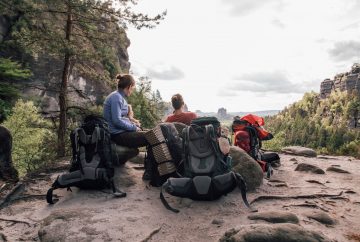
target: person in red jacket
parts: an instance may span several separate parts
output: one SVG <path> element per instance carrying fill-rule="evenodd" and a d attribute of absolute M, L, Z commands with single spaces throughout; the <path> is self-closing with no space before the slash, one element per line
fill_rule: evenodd
<path fill-rule="evenodd" d="M 184 112 L 183 109 L 185 103 L 184 102 L 183 98 L 180 94 L 176 94 L 172 96 L 171 100 L 173 108 L 175 109 L 173 113 L 166 118 L 165 122 L 179 122 L 188 125 L 190 125 L 191 121 L 192 120 L 198 117 L 197 116 L 195 113 L 191 112 Z"/>

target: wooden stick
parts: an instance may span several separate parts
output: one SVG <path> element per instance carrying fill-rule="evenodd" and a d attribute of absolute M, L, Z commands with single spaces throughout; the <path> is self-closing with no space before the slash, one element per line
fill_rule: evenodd
<path fill-rule="evenodd" d="M 266 196 L 261 196 L 257 197 L 252 201 L 249 203 L 252 204 L 259 201 L 268 200 L 273 200 L 271 199 L 279 200 L 298 199 L 313 199 L 325 197 L 333 198 L 334 197 L 338 197 L 342 195 L 343 191 L 342 191 L 338 194 L 311 194 L 307 195 L 289 196 L 274 195 Z"/>

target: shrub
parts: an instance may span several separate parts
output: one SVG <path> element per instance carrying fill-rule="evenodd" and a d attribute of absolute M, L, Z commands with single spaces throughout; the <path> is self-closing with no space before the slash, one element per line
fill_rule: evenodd
<path fill-rule="evenodd" d="M 28 172 L 38 169 L 47 163 L 55 154 L 53 145 L 49 145 L 51 140 L 56 140 L 55 134 L 49 130 L 50 124 L 46 121 L 38 114 L 38 110 L 31 101 L 25 102 L 20 99 L 16 103 L 12 111 L 12 113 L 4 123 L 4 126 L 8 128 L 11 132 L 13 137 L 13 147 L 12 156 L 14 165 L 19 172 L 20 176 L 24 175 Z"/>

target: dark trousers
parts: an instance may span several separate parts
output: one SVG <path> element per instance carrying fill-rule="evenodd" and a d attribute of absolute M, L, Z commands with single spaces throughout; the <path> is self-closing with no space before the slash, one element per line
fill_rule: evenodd
<path fill-rule="evenodd" d="M 136 148 L 144 146 L 147 146 L 148 144 L 147 140 L 145 138 L 145 133 L 147 132 L 141 131 L 137 132 L 125 132 L 118 134 L 112 134 L 111 137 L 112 139 L 117 145 L 124 146 L 132 148 Z"/>

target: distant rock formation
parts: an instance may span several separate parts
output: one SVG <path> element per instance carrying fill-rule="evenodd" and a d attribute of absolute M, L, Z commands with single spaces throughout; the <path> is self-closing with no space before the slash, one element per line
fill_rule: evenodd
<path fill-rule="evenodd" d="M 219 107 L 217 114 L 218 118 L 222 119 L 226 118 L 227 114 L 227 110 L 225 108 L 221 107 L 220 109 Z"/>
<path fill-rule="evenodd" d="M 350 72 L 342 73 L 335 75 L 334 79 L 332 80 L 328 78 L 321 82 L 320 91 L 320 98 L 324 99 L 325 98 L 329 97 L 330 93 L 335 90 L 345 91 L 349 92 L 356 91 L 360 94 L 360 65 L 359 63 L 355 63 L 352 67 Z"/>

